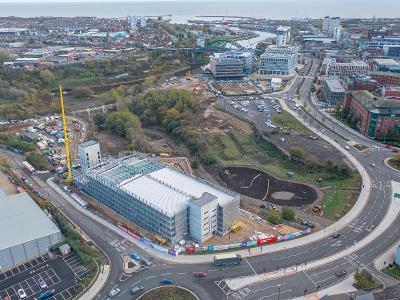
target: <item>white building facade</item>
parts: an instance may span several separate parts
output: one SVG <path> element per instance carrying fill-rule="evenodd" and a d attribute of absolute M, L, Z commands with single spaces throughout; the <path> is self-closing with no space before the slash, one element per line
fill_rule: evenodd
<path fill-rule="evenodd" d="M 298 47 L 269 47 L 260 57 L 260 66 L 259 73 L 265 75 L 275 74 L 276 75 L 291 75 L 294 73 L 298 60 Z"/>
<path fill-rule="evenodd" d="M 290 33 L 291 27 L 285 26 L 279 26 L 276 31 L 276 46 L 278 46 L 279 47 L 288 45 L 290 43 L 290 39 L 291 35 Z"/>
<path fill-rule="evenodd" d="M 82 169 L 84 170 L 92 167 L 97 165 L 101 163 L 101 157 L 100 146 L 98 142 L 91 140 L 78 144 L 78 155 L 80 164 Z"/>

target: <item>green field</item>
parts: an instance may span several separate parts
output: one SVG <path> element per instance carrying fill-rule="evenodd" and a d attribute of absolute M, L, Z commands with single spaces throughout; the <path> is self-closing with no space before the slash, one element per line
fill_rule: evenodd
<path fill-rule="evenodd" d="M 196 299 L 192 294 L 185 290 L 180 288 L 169 286 L 171 287 L 162 287 L 154 289 L 142 295 L 140 299 L 145 300 L 152 300 L 156 299 L 161 300 L 194 300 Z"/>
<path fill-rule="evenodd" d="M 394 267 L 390 268 L 386 268 L 385 271 L 386 272 L 393 276 L 393 277 L 397 277 L 395 278 L 400 279 L 400 267 Z"/>
<path fill-rule="evenodd" d="M 289 129 L 293 129 L 297 131 L 301 134 L 308 135 L 311 131 L 307 128 L 288 112 L 284 112 L 281 114 L 273 114 L 272 117 L 272 123 L 278 125 L 276 126 L 283 127 Z"/>
<path fill-rule="evenodd" d="M 222 135 L 224 136 L 220 136 L 219 139 L 223 146 L 224 147 L 223 154 L 224 155 L 226 159 L 236 159 L 240 158 L 241 155 L 234 141 L 227 135 Z"/>

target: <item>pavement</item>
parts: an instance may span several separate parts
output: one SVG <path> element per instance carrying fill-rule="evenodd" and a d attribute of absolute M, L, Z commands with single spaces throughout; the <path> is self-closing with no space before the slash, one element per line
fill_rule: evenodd
<path fill-rule="evenodd" d="M 109 265 L 105 265 L 100 268 L 100 271 L 96 280 L 89 290 L 84 293 L 79 299 L 82 300 L 88 300 L 95 299 L 98 294 L 100 293 L 109 277 L 111 269 Z"/>

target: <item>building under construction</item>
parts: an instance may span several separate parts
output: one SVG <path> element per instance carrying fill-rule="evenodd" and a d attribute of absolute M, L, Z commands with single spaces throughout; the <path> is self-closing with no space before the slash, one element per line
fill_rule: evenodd
<path fill-rule="evenodd" d="M 86 170 L 76 176 L 76 182 L 83 192 L 146 230 L 164 236 L 171 244 L 188 237 L 198 242 L 202 242 L 210 238 L 214 234 L 223 235 L 230 231 L 230 227 L 239 217 L 240 195 L 187 173 L 164 166 L 159 160 L 147 157 L 140 153 L 134 153 L 125 157 L 109 160 Z"/>

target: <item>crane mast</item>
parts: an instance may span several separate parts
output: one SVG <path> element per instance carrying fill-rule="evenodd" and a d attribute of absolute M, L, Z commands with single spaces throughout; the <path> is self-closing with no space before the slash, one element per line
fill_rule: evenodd
<path fill-rule="evenodd" d="M 62 117 L 65 146 L 66 164 L 67 162 L 68 175 L 66 179 L 66 182 L 70 183 L 73 181 L 72 170 L 72 166 L 70 154 L 69 147 L 70 140 L 67 133 L 67 125 L 64 107 L 63 92 L 61 83 L 59 87 L 60 93 L 61 113 Z"/>

